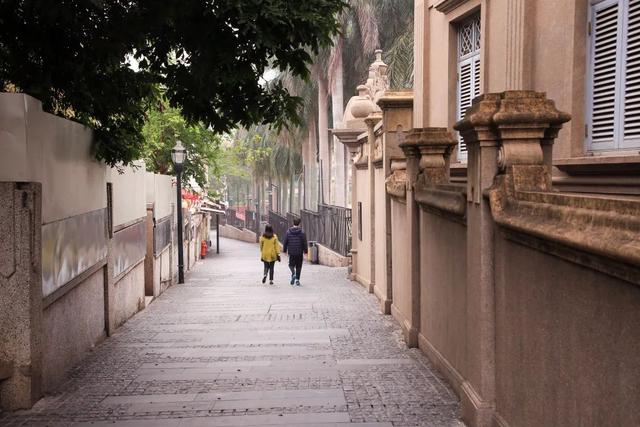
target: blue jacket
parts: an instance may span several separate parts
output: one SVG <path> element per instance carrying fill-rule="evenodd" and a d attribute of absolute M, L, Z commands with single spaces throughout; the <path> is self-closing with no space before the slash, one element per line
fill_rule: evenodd
<path fill-rule="evenodd" d="M 288 231 L 283 242 L 283 251 L 290 255 L 297 256 L 301 256 L 308 252 L 307 239 L 305 234 L 301 227 L 292 226 Z"/>

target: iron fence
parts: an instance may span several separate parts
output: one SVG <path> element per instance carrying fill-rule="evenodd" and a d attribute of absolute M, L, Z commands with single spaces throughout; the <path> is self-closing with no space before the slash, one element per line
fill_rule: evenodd
<path fill-rule="evenodd" d="M 252 231 L 256 231 L 258 225 L 257 222 L 257 214 L 255 211 L 247 210 L 245 212 L 245 225 L 247 229 Z"/>
<path fill-rule="evenodd" d="M 351 209 L 332 205 L 320 204 L 317 212 L 306 210 L 301 211 L 302 224 L 309 241 L 313 240 L 325 246 L 342 255 L 347 256 L 351 249 L 351 232 L 352 214 Z"/>
<path fill-rule="evenodd" d="M 282 242 L 287 232 L 289 225 L 287 217 L 281 215 L 273 211 L 269 211 L 269 224 L 271 224 L 274 230 L 274 232 L 278 237 L 278 239 Z"/>
<path fill-rule="evenodd" d="M 227 212 L 226 218 L 226 222 L 229 226 L 230 225 L 239 229 L 241 229 L 245 227 L 245 222 L 239 218 L 237 217 L 236 212 L 234 209 L 228 209 Z"/>

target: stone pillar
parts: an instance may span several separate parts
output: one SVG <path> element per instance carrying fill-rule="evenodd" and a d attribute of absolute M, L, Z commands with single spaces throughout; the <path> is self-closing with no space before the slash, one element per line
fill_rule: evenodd
<path fill-rule="evenodd" d="M 358 239 L 356 235 L 358 229 L 357 200 L 357 171 L 355 161 L 358 154 L 361 148 L 361 143 L 358 136 L 366 130 L 359 128 L 351 129 L 334 129 L 332 132 L 339 140 L 349 150 L 349 154 L 352 173 L 351 194 L 352 216 L 351 237 L 351 252 L 352 256 L 351 273 L 350 279 L 355 280 L 358 269 L 357 261 L 358 245 Z"/>
<path fill-rule="evenodd" d="M 483 192 L 491 186 L 498 171 L 498 136 L 492 124 L 492 117 L 499 110 L 500 94 L 487 94 L 478 98 L 466 115 L 464 120 L 458 123 L 455 128 L 460 131 L 468 147 L 467 222 L 467 358 L 466 362 L 468 375 L 462 386 L 461 402 L 463 419 L 471 426 L 489 426 L 492 418 L 495 396 L 495 358 L 494 277 L 493 263 L 494 255 L 494 226 L 488 201 L 483 196 Z"/>
<path fill-rule="evenodd" d="M 429 122 L 428 93 L 428 71 L 429 67 L 428 58 L 428 48 L 429 44 L 427 41 L 428 23 L 430 7 L 425 0 L 415 0 L 414 3 L 414 89 L 415 102 L 413 112 L 413 122 L 415 126 L 419 128 L 424 126 Z"/>
<path fill-rule="evenodd" d="M 413 110 L 414 102 L 412 91 L 386 91 L 384 96 L 378 100 L 378 104 L 381 108 L 383 113 L 383 166 L 385 182 L 391 176 L 394 170 L 393 165 L 403 164 L 401 169 L 405 169 L 406 159 L 399 145 L 405 141 L 406 131 L 414 126 Z M 385 213 L 377 212 L 385 215 L 385 229 L 377 232 L 384 232 L 386 236 L 385 242 L 387 259 L 386 264 L 386 293 L 381 301 L 381 311 L 385 314 L 391 314 L 391 308 L 393 300 L 393 275 L 392 250 L 391 195 L 385 190 Z"/>
<path fill-rule="evenodd" d="M 548 170 L 543 165 L 544 160 L 542 144 L 547 143 L 556 135 L 560 125 L 569 119 L 568 115 L 555 109 L 553 102 L 546 99 L 544 94 L 528 91 L 509 91 L 501 93 L 486 94 L 477 98 L 463 120 L 457 123 L 454 128 L 460 132 L 468 146 L 467 221 L 467 378 L 462 387 L 461 405 L 463 419 L 471 426 L 491 426 L 495 404 L 495 341 L 494 258 L 494 234 L 495 228 L 488 199 L 483 195 L 502 175 L 512 175 L 515 169 L 520 170 L 520 181 L 532 180 L 534 189 L 550 188 L 550 175 L 542 172 Z"/>
<path fill-rule="evenodd" d="M 449 177 L 450 157 L 454 148 L 457 143 L 447 128 L 414 128 L 411 132 L 411 137 L 410 142 L 414 143 L 420 154 L 418 183 L 428 185 L 449 184 Z"/>
<path fill-rule="evenodd" d="M 353 235 L 357 232 L 359 225 L 359 219 L 357 213 L 357 172 L 355 163 L 355 159 L 358 152 L 356 148 L 349 146 L 350 161 L 352 173 L 352 188 L 351 195 L 352 199 L 351 201 L 352 209 L 351 246 L 351 280 L 356 280 L 356 277 L 358 269 L 357 261 L 358 247 L 358 243 L 359 239 Z"/>
<path fill-rule="evenodd" d="M 369 288 L 370 293 L 374 293 L 375 282 L 376 254 L 375 250 L 376 234 L 376 219 L 375 201 L 376 197 L 375 190 L 375 167 L 373 162 L 376 156 L 376 142 L 375 127 L 382 119 L 382 114 L 377 112 L 373 112 L 364 120 L 367 127 L 368 151 L 368 164 L 369 196 L 370 206 L 368 215 L 370 216 L 370 236 L 372 248 L 371 252 L 370 273 L 371 278 Z"/>
<path fill-rule="evenodd" d="M 23 183 L 5 182 L 0 184 L 0 244 L 0 403 L 2 409 L 13 410 L 30 408 L 41 395 L 43 319 L 42 273 L 41 268 L 42 251 L 41 242 L 41 183 Z"/>
<path fill-rule="evenodd" d="M 419 172 L 420 152 L 417 143 L 417 135 L 411 131 L 406 139 L 406 142 L 400 145 L 406 157 L 406 174 L 407 178 L 406 189 L 406 217 L 408 253 L 410 257 L 409 263 L 410 267 L 408 274 L 409 278 L 411 305 L 410 313 L 408 313 L 408 327 L 404 329 L 405 335 L 405 339 L 407 346 L 412 348 L 418 346 L 418 337 L 420 325 L 420 263 L 419 208 L 415 198 L 414 188 L 413 187 L 417 180 Z"/>

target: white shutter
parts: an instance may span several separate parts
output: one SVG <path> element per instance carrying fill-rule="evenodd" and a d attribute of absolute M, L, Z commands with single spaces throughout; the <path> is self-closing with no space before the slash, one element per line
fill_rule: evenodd
<path fill-rule="evenodd" d="M 591 91 L 590 127 L 591 149 L 597 149 L 610 148 L 614 146 L 616 133 L 616 95 L 617 91 L 616 76 L 619 69 L 618 49 L 621 32 L 619 26 L 619 5 L 617 0 L 613 0 L 599 3 L 592 8 L 591 64 L 591 78 L 592 82 Z"/>
<path fill-rule="evenodd" d="M 473 64 L 471 59 L 459 63 L 458 68 L 458 88 L 457 92 L 458 96 L 457 102 L 458 120 L 462 119 L 467 109 L 471 106 L 473 97 Z M 460 159 L 466 158 L 467 149 L 462 136 L 459 134 L 458 157 Z"/>
<path fill-rule="evenodd" d="M 631 0 L 628 5 L 627 13 L 625 13 L 625 44 L 626 49 L 625 56 L 625 67 L 624 80 L 625 84 L 624 93 L 624 135 L 619 148 L 640 147 L 640 1 L 635 0 Z"/>
<path fill-rule="evenodd" d="M 474 98 L 480 95 L 480 59 L 479 55 L 473 58 L 474 87 L 474 91 L 473 92 L 474 94 Z"/>
<path fill-rule="evenodd" d="M 457 103 L 458 120 L 462 119 L 466 113 L 467 109 L 471 107 L 473 99 L 480 95 L 480 65 L 479 54 L 459 63 L 458 66 L 458 85 L 457 92 L 458 96 Z M 461 135 L 459 136 L 458 157 L 461 159 L 466 159 L 467 148 Z"/>
<path fill-rule="evenodd" d="M 480 95 L 480 14 L 476 14 L 459 25 L 458 30 L 458 46 L 457 89 L 457 120 L 461 120 L 464 116 L 468 108 L 471 107 L 473 99 Z M 458 135 L 459 142 L 458 147 L 458 159 L 462 161 L 466 160 L 467 156 L 467 148 L 462 136 Z"/>

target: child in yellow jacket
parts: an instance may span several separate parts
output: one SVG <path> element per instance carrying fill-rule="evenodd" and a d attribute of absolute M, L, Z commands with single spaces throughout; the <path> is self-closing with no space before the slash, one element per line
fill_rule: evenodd
<path fill-rule="evenodd" d="M 260 239 L 259 243 L 260 245 L 261 259 L 264 264 L 264 272 L 262 280 L 262 284 L 266 282 L 267 274 L 269 274 L 270 284 L 273 285 L 275 261 L 280 261 L 280 244 L 277 235 L 275 234 L 271 225 L 267 224 L 264 232 Z"/>

